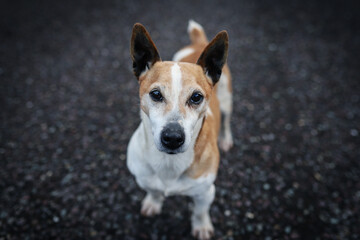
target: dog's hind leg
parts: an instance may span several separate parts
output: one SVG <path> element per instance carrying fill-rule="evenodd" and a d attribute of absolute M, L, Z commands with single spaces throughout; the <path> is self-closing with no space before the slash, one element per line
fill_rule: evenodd
<path fill-rule="evenodd" d="M 220 110 L 222 114 L 222 120 L 221 129 L 219 137 L 219 144 L 220 148 L 224 151 L 228 151 L 233 145 L 233 141 L 230 124 L 231 120 L 232 110 L 232 100 L 231 77 L 229 71 L 224 71 L 222 74 L 217 87 L 217 94 L 219 101 L 220 106 Z"/>
<path fill-rule="evenodd" d="M 211 204 L 213 201 L 215 193 L 215 187 L 216 186 L 212 185 L 211 186 L 205 194 L 193 196 L 194 206 L 193 212 L 191 220 L 192 220 L 192 235 L 197 238 L 201 240 L 205 240 L 210 239 L 214 232 L 214 230 L 209 213 L 209 209 Z"/>

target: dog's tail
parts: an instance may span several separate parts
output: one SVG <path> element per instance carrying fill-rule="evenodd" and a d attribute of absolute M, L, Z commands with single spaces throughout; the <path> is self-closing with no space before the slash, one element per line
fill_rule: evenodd
<path fill-rule="evenodd" d="M 189 20 L 188 29 L 188 31 L 192 44 L 204 44 L 208 43 L 208 41 L 205 33 L 202 26 L 198 23 L 192 20 Z"/>

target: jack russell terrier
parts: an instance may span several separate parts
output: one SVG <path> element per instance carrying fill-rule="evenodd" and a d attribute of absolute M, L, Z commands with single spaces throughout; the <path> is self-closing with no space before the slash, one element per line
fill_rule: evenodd
<path fill-rule="evenodd" d="M 140 85 L 139 89 L 141 116 L 142 121 L 130 140 L 127 151 L 127 165 L 130 171 L 134 175 L 139 186 L 147 192 L 146 196 L 142 202 L 141 213 L 146 216 L 152 216 L 161 212 L 162 205 L 166 196 L 175 195 L 181 195 L 190 196 L 194 202 L 194 207 L 192 215 L 192 234 L 199 239 L 208 239 L 212 236 L 214 231 L 209 214 L 209 209 L 215 194 L 215 188 L 214 184 L 219 164 L 219 152 L 217 141 L 219 135 L 219 144 L 222 150 L 227 151 L 232 147 L 233 143 L 230 127 L 230 121 L 232 110 L 232 94 L 230 70 L 226 64 L 228 48 L 228 35 L 226 31 L 219 32 L 209 44 L 202 26 L 190 19 L 188 28 L 188 32 L 192 43 L 179 51 L 174 56 L 173 61 L 162 61 L 156 47 L 144 26 L 138 23 L 134 25 L 131 40 L 131 57 L 133 61 L 133 71 Z M 221 112 L 224 118 L 221 124 Z"/>

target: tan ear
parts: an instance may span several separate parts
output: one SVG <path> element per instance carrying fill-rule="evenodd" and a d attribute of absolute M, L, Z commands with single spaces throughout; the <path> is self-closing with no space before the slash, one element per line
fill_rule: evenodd
<path fill-rule="evenodd" d="M 197 62 L 203 69 L 205 74 L 207 74 L 212 80 L 214 86 L 217 83 L 221 75 L 223 66 L 226 62 L 228 51 L 228 35 L 226 31 L 222 31 L 217 34 L 214 38 L 207 46 L 202 53 Z"/>
<path fill-rule="evenodd" d="M 142 72 L 146 70 L 146 68 L 150 69 L 157 61 L 161 61 L 158 51 L 149 34 L 143 25 L 137 22 L 133 27 L 130 50 L 131 56 L 133 63 L 133 69 L 134 73 L 137 78 L 141 75 Z"/>

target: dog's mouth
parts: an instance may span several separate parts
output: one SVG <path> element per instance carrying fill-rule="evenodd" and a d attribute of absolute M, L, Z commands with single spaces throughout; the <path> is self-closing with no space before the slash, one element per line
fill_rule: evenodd
<path fill-rule="evenodd" d="M 180 147 L 176 149 L 171 149 L 164 147 L 166 146 L 161 145 L 161 147 L 157 149 L 159 150 L 159 151 L 170 155 L 174 155 L 179 154 L 184 152 L 186 150 L 182 147 Z"/>
<path fill-rule="evenodd" d="M 166 148 L 161 151 L 164 152 L 170 155 L 174 155 L 183 152 L 179 150 L 181 149 L 178 149 L 174 150 L 166 149 Z"/>

